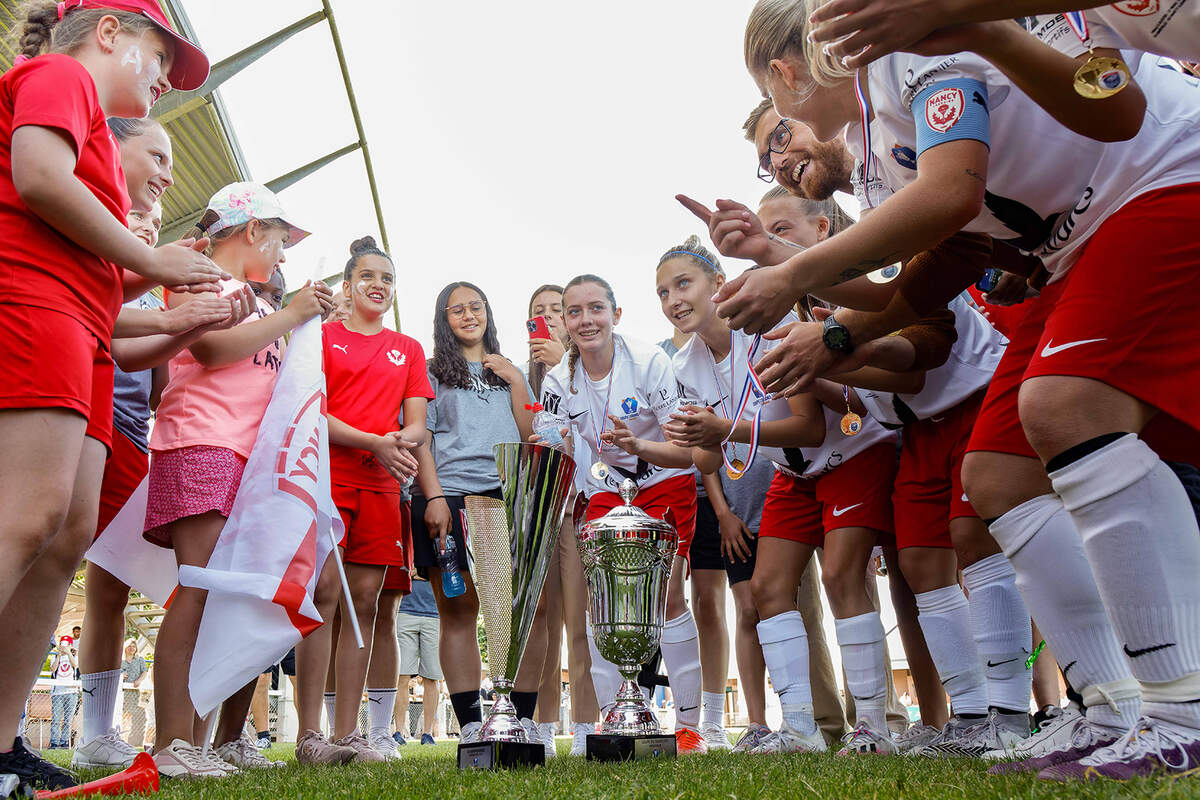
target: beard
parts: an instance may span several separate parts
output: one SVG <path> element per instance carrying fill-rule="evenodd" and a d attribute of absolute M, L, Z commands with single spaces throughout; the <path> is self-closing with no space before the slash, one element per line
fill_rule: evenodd
<path fill-rule="evenodd" d="M 849 182 L 853 166 L 853 160 L 840 141 L 834 141 L 819 143 L 810 148 L 812 160 L 801 179 L 800 194 L 813 200 L 826 200 Z"/>

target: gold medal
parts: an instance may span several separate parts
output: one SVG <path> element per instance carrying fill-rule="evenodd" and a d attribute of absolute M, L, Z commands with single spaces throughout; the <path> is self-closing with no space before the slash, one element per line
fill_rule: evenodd
<path fill-rule="evenodd" d="M 1074 88 L 1079 95 L 1091 99 L 1102 99 L 1117 94 L 1130 83 L 1131 78 L 1128 66 L 1119 58 L 1100 56 L 1093 53 L 1087 62 L 1076 71 L 1074 78 Z"/>
<path fill-rule="evenodd" d="M 740 459 L 735 458 L 730 461 L 726 471 L 729 478 L 736 481 L 742 478 L 746 469 L 745 463 Z"/>
<path fill-rule="evenodd" d="M 851 436 L 857 435 L 862 430 L 862 419 L 858 414 L 848 411 L 842 418 L 840 424 L 841 429 L 844 435 Z"/>
<path fill-rule="evenodd" d="M 608 475 L 609 471 L 607 465 L 602 462 L 598 461 L 593 463 L 590 469 L 591 476 L 597 481 L 602 482 Z"/>

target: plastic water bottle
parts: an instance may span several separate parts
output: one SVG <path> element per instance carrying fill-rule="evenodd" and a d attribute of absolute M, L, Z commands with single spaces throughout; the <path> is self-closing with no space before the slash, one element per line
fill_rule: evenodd
<path fill-rule="evenodd" d="M 542 444 L 552 447 L 563 447 L 563 441 L 560 428 L 560 422 L 557 417 L 548 413 L 540 403 L 536 403 L 528 408 L 534 411 L 533 424 L 534 431 L 540 438 Z"/>
<path fill-rule="evenodd" d="M 438 561 L 441 574 L 443 593 L 446 598 L 452 598 L 462 595 L 465 591 L 465 583 L 459 568 L 457 558 L 457 546 L 453 535 L 447 535 L 445 548 L 438 553 Z"/>

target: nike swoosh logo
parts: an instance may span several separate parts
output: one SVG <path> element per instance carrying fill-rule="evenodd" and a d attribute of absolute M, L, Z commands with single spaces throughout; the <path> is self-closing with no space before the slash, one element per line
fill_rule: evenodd
<path fill-rule="evenodd" d="M 946 417 L 932 417 L 929 419 L 933 422 L 939 422 L 943 421 Z"/>
<path fill-rule="evenodd" d="M 1045 345 L 1040 354 L 1041 358 L 1046 358 L 1064 350 L 1091 343 L 1106 341 L 1106 337 L 1100 338 L 1075 341 L 1056 346 L 1049 342 Z"/>
<path fill-rule="evenodd" d="M 839 509 L 836 505 L 832 513 L 834 517 L 838 517 L 849 511 L 862 505 L 861 502 L 851 506 Z"/>
<path fill-rule="evenodd" d="M 579 412 L 575 414 L 571 415 L 571 414 L 568 415 L 568 419 L 573 420 L 581 416 L 586 413 L 588 412 L 585 411 L 583 412 Z"/>
<path fill-rule="evenodd" d="M 691 707 L 681 707 L 680 710 L 681 713 L 690 711 L 695 709 L 699 706 L 693 706 Z"/>
<path fill-rule="evenodd" d="M 1069 671 L 1077 662 L 1077 660 L 1073 660 L 1073 661 L 1066 665 L 1062 670 L 1063 676 L 1065 680 Z"/>
<path fill-rule="evenodd" d="M 987 662 L 987 667 L 996 667 L 1007 663 L 1011 663 L 1021 659 L 1015 658 L 999 662 L 991 662 L 989 659 Z"/>
<path fill-rule="evenodd" d="M 1131 658 L 1135 658 L 1171 647 L 1175 646 L 1177 643 L 1165 643 L 1137 650 L 1131 650 L 1127 644 L 1124 645 L 1124 651 L 1127 656 Z"/>

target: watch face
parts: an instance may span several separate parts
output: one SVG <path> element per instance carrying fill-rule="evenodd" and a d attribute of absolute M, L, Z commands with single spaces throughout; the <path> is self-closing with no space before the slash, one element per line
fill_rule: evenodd
<path fill-rule="evenodd" d="M 835 350 L 845 350 L 849 348 L 850 344 L 850 337 L 847 329 L 840 326 L 831 326 L 825 329 L 823 336 L 824 342 L 828 347 Z"/>

